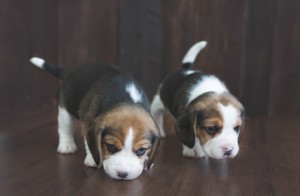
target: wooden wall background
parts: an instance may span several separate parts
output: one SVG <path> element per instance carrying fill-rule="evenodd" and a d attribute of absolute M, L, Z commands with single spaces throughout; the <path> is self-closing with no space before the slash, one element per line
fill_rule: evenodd
<path fill-rule="evenodd" d="M 0 106 L 2 114 L 23 105 L 37 107 L 55 105 L 58 83 L 56 79 L 30 65 L 27 60 L 34 55 L 42 57 L 65 68 L 71 68 L 96 59 L 106 62 L 120 65 L 123 70 L 133 76 L 144 88 L 151 100 L 159 83 L 164 76 L 178 68 L 184 54 L 191 45 L 200 40 L 208 40 L 207 48 L 197 58 L 196 67 L 210 73 L 214 73 L 222 78 L 236 96 L 240 98 L 245 105 L 249 115 L 270 116 L 287 114 L 292 115 L 300 115 L 300 12 L 300 1 L 294 0 L 287 1 L 281 0 L 238 0 L 226 1 L 192 0 L 187 1 L 173 0 L 106 0 L 66 0 L 62 1 L 56 0 L 0 0 Z"/>

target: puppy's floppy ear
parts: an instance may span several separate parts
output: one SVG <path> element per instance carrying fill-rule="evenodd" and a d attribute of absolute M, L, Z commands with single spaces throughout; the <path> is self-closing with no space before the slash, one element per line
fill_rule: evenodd
<path fill-rule="evenodd" d="M 159 146 L 160 142 L 160 137 L 159 133 L 154 133 L 152 136 L 151 141 L 152 147 L 151 145 L 151 150 L 148 154 L 148 160 L 146 162 L 146 168 L 149 170 L 151 167 L 152 166 L 154 157 Z"/>
<path fill-rule="evenodd" d="M 182 143 L 190 148 L 191 148 L 194 146 L 195 142 L 195 134 L 196 120 L 196 115 L 193 113 L 186 112 L 177 118 L 175 127 L 176 131 L 178 137 Z"/>
<path fill-rule="evenodd" d="M 95 162 L 98 167 L 101 167 L 102 165 L 102 160 L 101 153 L 102 155 L 101 148 L 101 141 L 103 129 L 96 130 L 94 129 L 89 129 L 87 134 L 86 137 L 87 143 L 90 151 Z"/>

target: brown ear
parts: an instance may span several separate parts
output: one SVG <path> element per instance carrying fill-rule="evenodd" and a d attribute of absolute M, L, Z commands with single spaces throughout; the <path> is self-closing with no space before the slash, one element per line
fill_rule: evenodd
<path fill-rule="evenodd" d="M 148 157 L 146 168 L 149 170 L 151 167 L 152 166 L 154 157 L 159 146 L 160 142 L 160 135 L 158 134 L 153 134 L 151 143 L 152 143 L 151 151 L 149 152 Z"/>
<path fill-rule="evenodd" d="M 89 129 L 87 134 L 86 137 L 87 143 L 90 151 L 95 162 L 98 167 L 100 167 L 102 166 L 101 149 L 101 139 L 103 130 L 101 130 Z"/>
<path fill-rule="evenodd" d="M 177 118 L 175 127 L 177 135 L 179 139 L 182 143 L 190 148 L 191 148 L 194 146 L 195 142 L 195 131 L 196 119 L 196 115 L 191 113 L 187 113 L 187 112 Z"/>

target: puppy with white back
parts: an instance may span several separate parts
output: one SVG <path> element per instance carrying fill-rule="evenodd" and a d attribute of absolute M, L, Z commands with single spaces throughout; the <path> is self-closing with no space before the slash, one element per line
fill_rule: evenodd
<path fill-rule="evenodd" d="M 112 178 L 128 180 L 136 178 L 145 170 L 149 169 L 152 164 L 154 155 L 159 144 L 160 134 L 157 126 L 154 120 L 150 114 L 150 107 L 144 92 L 138 84 L 131 78 L 123 75 L 116 66 L 97 63 L 88 64 L 67 72 L 60 68 L 47 62 L 41 58 L 33 57 L 30 61 L 35 65 L 49 72 L 58 78 L 63 80 L 63 84 L 60 90 L 58 112 L 58 125 L 59 143 L 57 151 L 61 153 L 74 153 L 77 149 L 74 139 L 73 132 L 73 125 L 75 118 L 79 119 L 82 129 L 86 151 L 86 157 L 83 164 L 92 167 L 103 167 L 106 173 Z"/>
<path fill-rule="evenodd" d="M 166 137 L 163 127 L 163 119 L 165 111 L 169 111 L 176 119 L 175 127 L 177 135 L 183 146 L 183 155 L 189 157 L 209 157 L 219 159 L 229 157 L 233 158 L 238 154 L 239 148 L 238 139 L 243 125 L 244 113 L 244 109 L 242 105 L 228 90 L 224 83 L 215 76 L 206 74 L 192 68 L 194 62 L 198 53 L 207 45 L 206 41 L 201 41 L 191 47 L 183 59 L 181 68 L 167 77 L 159 87 L 157 94 L 155 96 L 151 105 L 151 112 L 157 123 L 162 137 Z"/>

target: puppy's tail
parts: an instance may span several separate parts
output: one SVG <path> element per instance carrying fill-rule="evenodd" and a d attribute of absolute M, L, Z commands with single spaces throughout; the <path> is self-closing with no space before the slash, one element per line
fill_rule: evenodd
<path fill-rule="evenodd" d="M 184 57 L 182 61 L 182 68 L 190 68 L 192 67 L 195 60 L 198 54 L 207 44 L 207 42 L 205 41 L 202 41 L 198 42 L 191 47 L 188 51 Z"/>
<path fill-rule="evenodd" d="M 30 60 L 31 63 L 36 66 L 42 69 L 44 69 L 56 77 L 60 79 L 64 79 L 65 73 L 65 71 L 61 68 L 47 62 L 43 59 L 38 57 L 32 57 Z"/>

